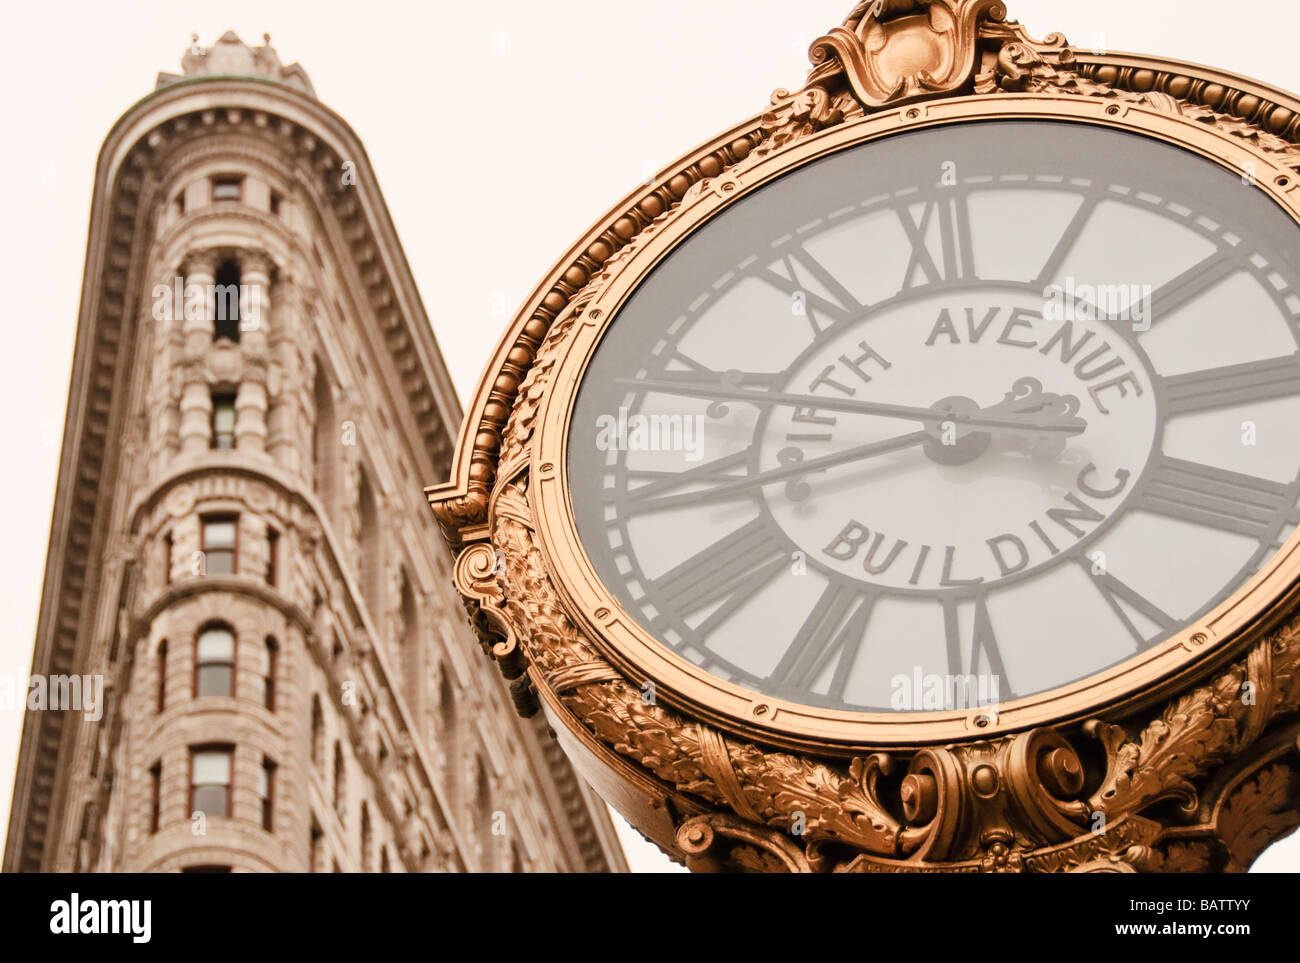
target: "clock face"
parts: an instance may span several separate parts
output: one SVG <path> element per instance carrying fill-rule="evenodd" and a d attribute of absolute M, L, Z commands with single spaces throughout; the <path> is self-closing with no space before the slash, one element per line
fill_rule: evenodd
<path fill-rule="evenodd" d="M 844 150 L 791 172 L 733 203 L 672 250 L 614 314 L 581 379 L 568 433 L 567 476 L 578 536 L 603 585 L 652 638 L 715 677 L 768 697 L 821 708 L 866 712 L 917 712 L 991 706 L 1065 686 L 1127 661 L 1191 624 L 1242 587 L 1285 543 L 1300 516 L 1300 266 L 1295 223 L 1254 184 L 1187 150 L 1102 126 L 1038 120 L 973 122 L 907 133 Z"/>

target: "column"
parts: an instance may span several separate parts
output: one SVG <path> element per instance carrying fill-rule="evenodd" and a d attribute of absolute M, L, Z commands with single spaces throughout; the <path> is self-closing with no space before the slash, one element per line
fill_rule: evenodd
<path fill-rule="evenodd" d="M 214 330 L 213 318 L 214 314 L 213 291 L 217 258 L 214 251 L 202 251 L 187 255 L 182 266 L 186 306 L 201 291 L 203 310 L 185 310 L 182 326 L 184 350 L 180 410 L 180 449 L 182 454 L 197 454 L 210 448 L 211 392 L 204 372 L 204 362 L 212 342 Z"/>

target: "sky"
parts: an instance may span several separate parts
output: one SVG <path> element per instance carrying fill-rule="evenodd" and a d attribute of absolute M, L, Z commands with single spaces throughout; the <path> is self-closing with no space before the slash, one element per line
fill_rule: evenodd
<path fill-rule="evenodd" d="M 8 439 L 3 489 L 7 511 L 0 557 L 0 674 L 25 678 L 30 667 L 74 340 L 95 162 L 102 140 L 117 117 L 153 87 L 158 70 L 174 72 L 193 32 L 206 47 L 230 28 L 251 44 L 269 32 L 282 61 L 302 63 L 322 100 L 351 124 L 367 148 L 457 390 L 468 399 L 508 318 L 554 262 L 615 200 L 683 153 L 765 107 L 773 89 L 801 85 L 809 42 L 843 20 L 854 0 L 654 0 L 520 0 L 456 3 L 335 2 L 76 0 L 68 4 L 26 2 L 6 9 L 9 42 L 1 63 L 8 135 L 0 157 L 0 182 L 8 188 L 0 263 L 10 307 L 10 349 L 0 353 L 0 393 Z M 1249 17 L 1233 17 L 1219 0 L 1006 0 L 1011 13 L 1037 36 L 1060 30 L 1080 47 L 1148 52 L 1213 65 L 1300 91 L 1300 61 L 1293 56 L 1300 11 L 1291 0 L 1259 0 Z M 0 707 L 0 828 L 6 823 L 22 713 Z M 620 828 L 633 869 L 652 872 L 677 868 L 624 825 Z M 1299 834 L 1276 845 L 1256 864 L 1256 871 L 1300 871 Z"/>

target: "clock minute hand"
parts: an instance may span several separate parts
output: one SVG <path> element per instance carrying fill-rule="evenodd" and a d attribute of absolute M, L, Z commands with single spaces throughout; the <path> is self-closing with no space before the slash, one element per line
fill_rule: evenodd
<path fill-rule="evenodd" d="M 971 411 L 948 410 L 937 407 L 920 407 L 770 391 L 752 391 L 724 384 L 617 378 L 616 385 L 660 393 L 764 405 L 779 405 L 920 421 L 930 423 L 952 422 L 963 426 L 1037 435 L 1044 433 L 1079 434 L 1086 430 L 1087 422 L 1068 411 L 1043 417 L 1038 411 L 1027 411 L 1005 403 Z M 1018 387 L 1032 379 L 1020 379 Z M 1030 399 L 1021 399 L 1021 406 L 1026 405 Z"/>
<path fill-rule="evenodd" d="M 806 461 L 793 461 L 778 468 L 746 476 L 699 491 L 659 497 L 652 500 L 644 506 L 645 510 L 660 510 L 678 505 L 695 505 L 718 498 L 724 498 L 813 472 L 835 467 L 842 464 L 904 449 L 922 444 L 932 437 L 927 431 L 922 430 L 880 441 L 866 444 Z"/>

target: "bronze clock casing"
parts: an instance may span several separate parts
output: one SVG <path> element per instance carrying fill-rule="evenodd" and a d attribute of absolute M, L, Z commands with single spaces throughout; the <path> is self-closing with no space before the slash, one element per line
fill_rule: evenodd
<path fill-rule="evenodd" d="M 556 265 L 505 334 L 470 406 L 450 481 L 427 494 L 457 559 L 456 578 L 475 628 L 508 679 L 522 713 L 543 706 L 565 749 L 589 781 L 644 834 L 693 868 L 822 871 L 1244 869 L 1264 846 L 1300 823 L 1295 757 L 1300 703 L 1300 535 L 1223 605 L 1189 628 L 1123 664 L 1070 686 L 984 711 L 877 716 L 790 705 L 717 680 L 655 643 L 600 584 L 578 541 L 565 481 L 565 444 L 574 395 L 601 331 L 645 274 L 683 238 L 733 201 L 784 173 L 842 148 L 899 132 L 978 118 L 1036 118 L 1102 125 L 1166 140 L 1254 178 L 1256 185 L 1300 222 L 1300 101 L 1289 94 L 1201 67 L 1147 57 L 1075 53 L 1058 34 L 1036 43 L 991 0 L 865 3 L 811 48 L 814 67 L 802 91 L 776 91 L 770 109 L 694 152 L 612 210 Z"/>

